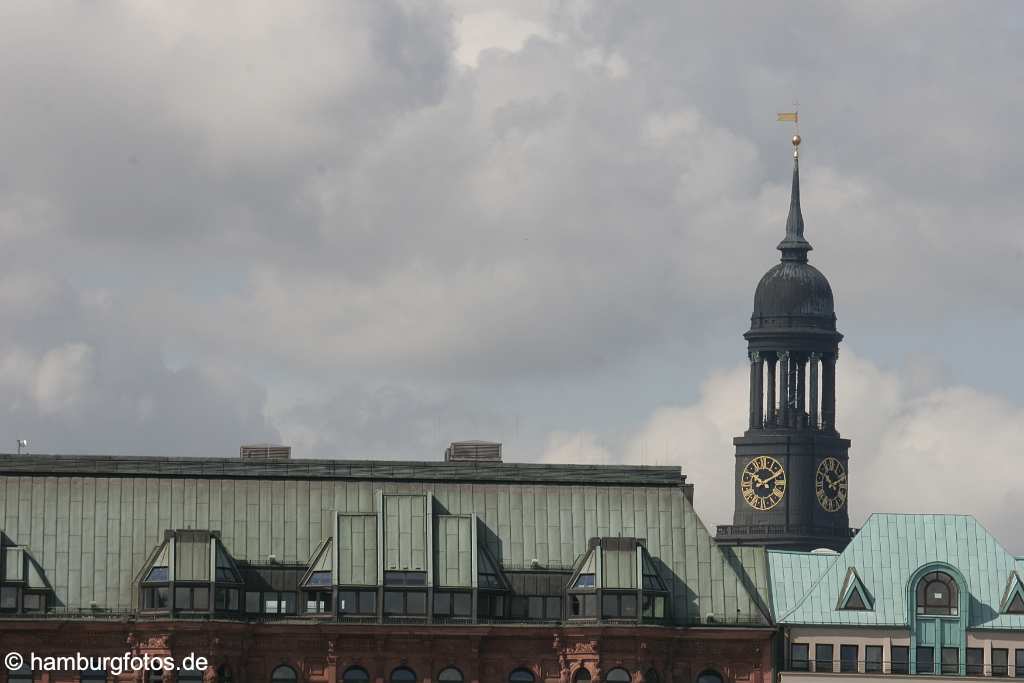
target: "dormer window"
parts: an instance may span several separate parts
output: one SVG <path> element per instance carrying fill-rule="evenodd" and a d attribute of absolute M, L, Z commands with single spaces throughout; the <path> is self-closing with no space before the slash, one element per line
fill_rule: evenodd
<path fill-rule="evenodd" d="M 156 551 L 151 562 L 143 575 L 140 588 L 140 608 L 144 610 L 169 610 L 171 606 L 170 571 L 170 546 L 171 540 L 169 536 Z"/>
<path fill-rule="evenodd" d="M 1009 578 L 1000 603 L 1000 612 L 1007 614 L 1024 614 L 1024 582 L 1017 571 L 1011 571 Z M 1024 676 L 1024 666 L 1017 670 Z M 1023 649 L 1018 652 L 1024 652 Z"/>
<path fill-rule="evenodd" d="M 0 608 L 0 612 L 18 612 L 33 613 L 44 612 L 50 603 L 49 595 L 52 590 L 44 575 L 43 570 L 31 556 L 27 548 L 22 546 L 0 546 Z"/>
<path fill-rule="evenodd" d="M 508 577 L 504 575 L 499 565 L 485 545 L 478 545 L 477 550 L 478 566 L 477 619 L 486 621 L 491 620 L 500 620 L 506 618 L 507 599 L 509 590 Z"/>
<path fill-rule="evenodd" d="M 426 586 L 426 572 L 418 571 L 388 571 L 384 573 L 384 581 L 385 585 L 396 586 Z"/>
<path fill-rule="evenodd" d="M 328 571 L 316 571 L 311 574 L 306 584 L 312 586 L 327 586 L 331 585 L 331 573 Z"/>
<path fill-rule="evenodd" d="M 139 609 L 144 610 L 210 613 L 236 613 L 239 608 L 242 580 L 238 567 L 221 542 L 217 532 L 194 529 L 165 530 L 163 542 L 155 548 L 138 575 L 139 597 Z"/>
<path fill-rule="evenodd" d="M 574 589 L 589 588 L 596 588 L 596 578 L 594 573 L 581 573 L 577 578 L 573 586 Z"/>
<path fill-rule="evenodd" d="M 852 611 L 869 611 L 873 609 L 873 600 L 855 568 L 851 566 L 848 570 L 841 589 L 836 609 Z"/>
<path fill-rule="evenodd" d="M 384 576 L 385 589 L 383 601 L 384 616 L 404 617 L 425 617 L 427 613 L 426 572 L 420 571 L 385 571 Z M 413 590 L 402 590 L 403 587 L 413 587 Z"/>
<path fill-rule="evenodd" d="M 149 572 L 144 580 L 147 583 L 166 583 L 169 579 L 169 571 L 167 566 L 154 566 Z"/>
<path fill-rule="evenodd" d="M 917 614 L 958 616 L 958 587 L 953 577 L 944 572 L 933 572 L 926 575 L 919 581 L 917 589 Z"/>
<path fill-rule="evenodd" d="M 312 615 L 333 615 L 334 611 L 333 593 L 331 589 L 333 583 L 336 560 L 334 556 L 335 550 L 333 538 L 329 538 L 324 541 L 314 550 L 307 569 L 300 581 L 299 585 L 303 592 L 304 613 Z"/>
<path fill-rule="evenodd" d="M 163 586 L 144 586 L 142 590 L 142 609 L 148 610 L 152 609 L 165 610 L 170 607 L 170 600 L 169 587 L 165 585 Z"/>

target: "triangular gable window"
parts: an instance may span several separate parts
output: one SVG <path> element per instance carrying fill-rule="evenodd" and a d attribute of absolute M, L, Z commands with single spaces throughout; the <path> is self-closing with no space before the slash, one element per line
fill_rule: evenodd
<path fill-rule="evenodd" d="M 300 582 L 300 587 L 309 588 L 323 587 L 332 585 L 332 577 L 334 565 L 333 558 L 333 539 L 328 538 L 315 550 L 306 573 Z"/>
<path fill-rule="evenodd" d="M 50 590 L 51 588 L 46 578 L 42 569 L 36 561 L 30 555 L 26 555 L 27 561 L 27 587 L 31 589 L 41 589 Z"/>
<path fill-rule="evenodd" d="M 1000 612 L 1010 614 L 1024 614 L 1024 583 L 1017 571 L 1012 571 L 1008 580 L 1005 592 L 1000 603 Z"/>
<path fill-rule="evenodd" d="M 645 546 L 642 551 L 643 563 L 643 589 L 649 591 L 661 591 L 663 592 L 667 590 Z"/>
<path fill-rule="evenodd" d="M 166 583 L 169 579 L 169 568 L 170 546 L 171 540 L 167 539 L 162 545 L 145 576 L 143 581 L 147 583 Z"/>
<path fill-rule="evenodd" d="M 850 567 L 847 573 L 839 598 L 837 609 L 842 610 L 873 610 L 873 604 L 870 595 L 866 589 L 855 568 Z"/>
<path fill-rule="evenodd" d="M 597 582 L 597 554 L 600 550 L 600 545 L 592 545 L 584 558 L 579 570 L 572 578 L 570 584 L 570 589 L 592 589 L 596 588 Z"/>
<path fill-rule="evenodd" d="M 216 563 L 215 580 L 219 583 L 242 583 L 241 574 L 236 564 L 219 539 L 214 539 L 216 558 Z"/>
<path fill-rule="evenodd" d="M 479 545 L 478 550 L 478 588 L 486 590 L 508 590 L 508 583 L 503 573 L 486 546 Z"/>

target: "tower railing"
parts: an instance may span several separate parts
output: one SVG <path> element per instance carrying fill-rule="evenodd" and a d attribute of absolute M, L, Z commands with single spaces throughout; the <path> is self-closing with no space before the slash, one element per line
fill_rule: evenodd
<path fill-rule="evenodd" d="M 717 525 L 717 537 L 738 537 L 745 536 L 768 537 L 807 536 L 826 538 L 853 538 L 860 529 L 847 527 L 840 527 L 805 525 L 765 524 L 754 524 L 750 525 Z"/>

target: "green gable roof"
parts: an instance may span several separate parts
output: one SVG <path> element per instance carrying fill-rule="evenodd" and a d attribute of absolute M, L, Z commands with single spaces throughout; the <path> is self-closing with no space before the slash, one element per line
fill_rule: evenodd
<path fill-rule="evenodd" d="M 772 613 L 776 619 L 789 613 L 806 594 L 809 588 L 814 585 L 836 559 L 836 555 L 801 552 L 769 550 L 767 554 L 771 581 L 771 599 Z"/>
<path fill-rule="evenodd" d="M 329 461 L 244 462 L 236 459 L 213 459 L 31 455 L 0 457 L 0 531 L 15 545 L 24 546 L 37 558 L 64 607 L 131 608 L 138 574 L 170 528 L 217 531 L 226 551 L 240 563 L 263 564 L 272 556 L 278 564 L 306 566 L 325 539 L 333 539 L 336 580 L 345 585 L 378 585 L 380 575 L 391 567 L 437 571 L 433 584 L 462 586 L 495 563 L 494 571 L 529 571 L 532 566 L 569 572 L 594 538 L 641 538 L 669 595 L 673 622 L 767 624 L 767 614 L 751 591 L 743 562 L 733 563 L 716 544 L 690 503 L 689 488 L 678 467 L 593 466 L 492 463 Z M 467 565 L 476 550 L 477 566 Z"/>
<path fill-rule="evenodd" d="M 931 563 L 944 563 L 952 566 L 964 577 L 970 597 L 967 627 L 975 629 L 1024 629 L 1024 616 L 1000 614 L 999 608 L 1011 571 L 1021 571 L 1024 562 L 1014 557 L 973 517 L 961 515 L 919 514 L 873 514 L 841 555 L 767 551 L 771 574 L 773 614 L 779 623 L 800 624 L 886 626 L 907 626 L 909 615 L 907 599 L 909 581 L 918 569 Z M 849 574 L 853 567 L 874 602 L 872 610 L 838 610 L 837 604 Z"/>

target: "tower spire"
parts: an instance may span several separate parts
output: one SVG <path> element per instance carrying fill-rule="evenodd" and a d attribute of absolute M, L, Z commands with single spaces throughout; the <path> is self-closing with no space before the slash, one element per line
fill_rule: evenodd
<path fill-rule="evenodd" d="M 801 139 L 798 134 L 793 136 L 792 141 L 794 148 L 793 156 L 794 160 L 790 208 L 786 226 L 786 233 L 782 242 L 777 247 L 782 253 L 781 261 L 807 262 L 807 252 L 812 250 L 812 246 L 804 237 L 804 225 L 800 202 L 799 169 L 799 146 Z"/>

